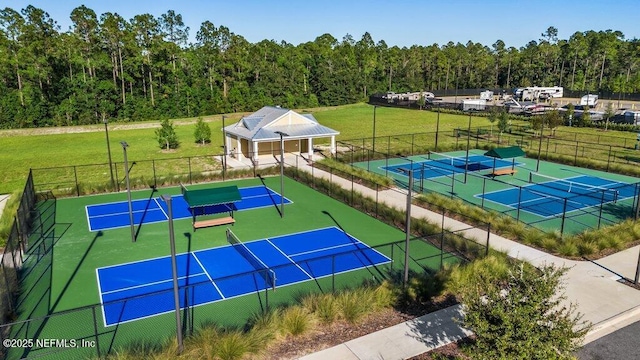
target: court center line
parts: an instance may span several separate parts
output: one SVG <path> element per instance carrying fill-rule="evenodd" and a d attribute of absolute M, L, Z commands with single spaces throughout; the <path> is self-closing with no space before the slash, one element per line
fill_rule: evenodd
<path fill-rule="evenodd" d="M 198 258 L 195 253 L 192 252 L 191 254 L 199 265 L 200 265 L 204 272 L 211 282 L 218 292 L 222 298 L 223 299 L 225 299 L 226 298 L 219 288 L 218 288 L 216 284 L 213 280 L 210 275 L 206 270 L 206 269 Z"/>
<path fill-rule="evenodd" d="M 169 216 L 164 210 L 158 201 L 158 198 L 154 198 L 154 200 L 157 205 L 162 212 L 165 216 L 168 221 L 169 217 Z"/>
<path fill-rule="evenodd" d="M 274 244 L 267 238 L 266 241 L 284 256 L 293 264 L 297 267 L 305 274 L 310 278 L 308 279 L 314 279 L 314 277 L 312 276 L 304 270 L 301 266 L 285 253 L 278 247 Z"/>
<path fill-rule="evenodd" d="M 148 286 L 151 286 L 167 282 L 170 282 L 174 280 L 172 279 L 168 279 L 166 280 L 156 281 L 128 287 L 113 290 L 102 292 L 103 295 L 115 293 Z M 205 274 L 207 273 L 203 272 L 202 273 L 194 274 L 178 277 L 179 280 L 184 279 L 189 277 L 193 277 L 203 275 L 207 275 Z"/>

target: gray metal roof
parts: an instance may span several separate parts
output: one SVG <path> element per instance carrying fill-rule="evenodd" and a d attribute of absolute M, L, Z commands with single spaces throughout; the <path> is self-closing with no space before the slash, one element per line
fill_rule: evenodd
<path fill-rule="evenodd" d="M 333 136 L 338 135 L 339 132 L 319 124 L 312 114 L 299 114 L 285 108 L 268 106 L 262 108 L 254 113 L 244 117 L 235 124 L 225 127 L 225 133 L 248 139 L 259 141 L 271 141 L 280 139 L 280 135 L 275 132 L 279 131 L 287 134 L 289 138 L 309 138 Z M 297 124 L 277 125 L 269 125 L 280 119 L 289 112 L 291 116 L 296 118 Z"/>

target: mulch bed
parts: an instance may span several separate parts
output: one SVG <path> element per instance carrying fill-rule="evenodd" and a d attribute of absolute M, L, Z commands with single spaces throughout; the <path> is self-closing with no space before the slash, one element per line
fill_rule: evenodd
<path fill-rule="evenodd" d="M 313 331 L 301 336 L 291 336 L 275 342 L 267 349 L 263 355 L 265 359 L 295 359 L 307 354 L 323 350 L 345 342 L 395 325 L 415 318 L 428 313 L 457 304 L 455 297 L 449 296 L 435 299 L 429 303 L 421 304 L 414 304 L 397 309 L 387 309 L 368 315 L 356 324 L 352 324 L 344 321 L 338 321 L 328 325 L 319 326 Z"/>

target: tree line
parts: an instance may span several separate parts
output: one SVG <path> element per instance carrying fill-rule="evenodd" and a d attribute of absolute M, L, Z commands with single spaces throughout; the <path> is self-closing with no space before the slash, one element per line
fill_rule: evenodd
<path fill-rule="evenodd" d="M 181 15 L 171 9 L 157 18 L 149 14 L 139 14 L 128 20 L 115 13 L 108 12 L 100 15 L 83 5 L 74 9 L 70 15 L 72 25 L 66 32 L 42 9 L 30 5 L 19 11 L 9 8 L 0 9 L 0 128 L 13 128 L 93 124 L 108 120 L 128 121 L 198 116 L 217 113 L 254 110 L 266 105 L 279 105 L 292 108 L 347 104 L 365 100 L 373 93 L 468 88 L 560 85 L 573 90 L 590 91 L 639 92 L 640 40 L 628 40 L 617 30 L 576 32 L 568 39 L 558 39 L 556 27 L 549 27 L 540 37 L 519 48 L 507 47 L 501 39 L 490 46 L 472 42 L 390 47 L 383 40 L 375 41 L 367 32 L 358 40 L 348 33 L 340 41 L 330 34 L 320 35 L 313 41 L 297 45 L 269 40 L 251 43 L 226 27 L 205 21 L 196 32 L 195 42 L 189 42 L 190 28 L 185 25 Z"/>

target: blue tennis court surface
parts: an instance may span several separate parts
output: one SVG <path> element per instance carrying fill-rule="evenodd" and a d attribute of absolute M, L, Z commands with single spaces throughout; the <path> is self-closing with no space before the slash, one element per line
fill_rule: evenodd
<path fill-rule="evenodd" d="M 532 184 L 522 187 L 522 191 L 518 188 L 511 188 L 483 194 L 485 199 L 513 208 L 517 208 L 544 217 L 551 217 L 561 215 L 565 210 L 565 198 L 566 200 L 566 212 L 572 211 L 635 197 L 635 186 L 630 186 L 629 184 L 587 175 L 582 175 L 565 179 Z M 475 196 L 482 198 L 482 193 Z"/>
<path fill-rule="evenodd" d="M 419 179 L 423 179 L 434 178 L 444 176 L 450 176 L 457 173 L 464 173 L 466 168 L 469 171 L 478 171 L 496 168 L 497 169 L 511 167 L 515 164 L 511 161 L 480 155 L 471 155 L 467 158 L 463 157 L 458 157 L 434 159 L 422 161 L 415 161 L 412 163 L 408 163 L 386 166 L 381 169 L 388 170 L 406 176 L 405 171 L 412 170 L 414 178 Z M 515 163 L 516 166 L 522 165 L 519 163 Z"/>
<path fill-rule="evenodd" d="M 390 262 L 389 258 L 335 227 L 321 229 L 247 242 L 243 244 L 275 274 L 275 285 L 279 287 Z M 171 258 L 168 256 L 96 269 L 99 293 L 103 309 L 105 327 L 169 312 L 175 309 L 172 288 Z M 258 269 L 234 246 L 230 245 L 177 255 L 177 267 L 180 290 L 180 307 L 195 306 L 253 293 L 272 287 L 263 267 Z"/>
<path fill-rule="evenodd" d="M 86 206 L 87 219 L 90 231 L 105 230 L 130 226 L 128 201 L 93 205 Z M 281 203 L 281 196 L 270 188 L 263 186 L 238 188 L 242 199 L 234 204 L 234 211 L 239 211 L 270 206 Z M 138 224 L 159 222 L 168 220 L 168 209 L 166 204 L 161 198 L 155 198 L 132 200 L 132 207 L 134 224 Z M 174 219 L 191 218 L 193 215 L 182 195 L 172 196 L 172 207 Z M 226 212 L 230 210 L 226 205 L 217 205 L 204 208 L 204 212 L 208 214 Z M 290 199 L 285 198 L 283 203 L 287 204 L 291 203 Z M 194 215 L 201 215 L 199 212 Z"/>

